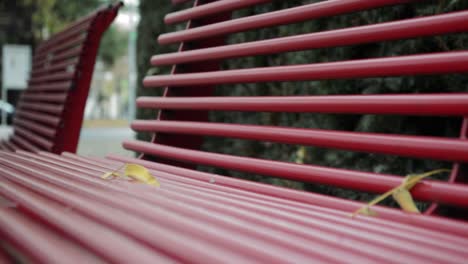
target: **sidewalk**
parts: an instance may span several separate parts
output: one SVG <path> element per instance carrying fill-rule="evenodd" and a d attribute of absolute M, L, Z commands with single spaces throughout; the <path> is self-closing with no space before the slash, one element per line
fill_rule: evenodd
<path fill-rule="evenodd" d="M 127 156 L 132 156 L 135 154 L 122 148 L 121 144 L 123 140 L 132 139 L 134 138 L 135 134 L 129 127 L 128 123 L 126 121 L 118 120 L 88 120 L 84 122 L 77 151 L 78 154 L 87 156 L 104 157 L 108 154 L 115 154 Z"/>

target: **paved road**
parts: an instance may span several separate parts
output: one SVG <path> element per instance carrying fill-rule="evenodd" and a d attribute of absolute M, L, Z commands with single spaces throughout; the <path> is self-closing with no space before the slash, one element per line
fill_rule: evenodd
<path fill-rule="evenodd" d="M 122 148 L 121 144 L 123 140 L 133 139 L 135 134 L 132 130 L 127 127 L 125 128 L 82 128 L 81 133 L 77 154 L 86 155 L 100 157 L 104 157 L 109 153 L 122 155 L 127 156 L 133 156 L 133 152 L 128 151 Z"/>

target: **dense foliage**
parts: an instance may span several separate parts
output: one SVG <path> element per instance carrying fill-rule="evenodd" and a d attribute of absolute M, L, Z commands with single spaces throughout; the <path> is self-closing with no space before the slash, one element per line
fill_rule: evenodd
<path fill-rule="evenodd" d="M 461 119 L 457 118 L 417 117 L 407 116 L 346 115 L 305 113 L 297 114 L 275 113 L 252 113 L 231 112 L 227 113 L 211 113 L 210 119 L 217 122 L 273 125 L 353 131 L 412 134 L 454 137 L 458 137 Z M 468 91 L 468 79 L 466 75 L 434 76 L 394 78 L 379 78 L 275 83 L 224 85 L 217 88 L 217 95 L 249 96 L 254 95 L 298 95 L 408 93 L 454 92 Z M 227 69 L 274 66 L 389 56 L 457 50 L 467 47 L 468 37 L 464 34 L 455 34 L 447 36 L 430 37 L 407 40 L 314 50 L 228 60 L 223 63 L 223 68 Z M 423 1 L 419 3 L 384 8 L 284 26 L 268 28 L 229 36 L 228 43 L 236 43 L 354 26 L 377 23 L 464 9 L 468 7 L 468 1 L 455 1 Z M 451 164 L 428 160 L 404 158 L 395 156 L 370 154 L 320 148 L 308 146 L 301 161 L 305 163 L 383 173 L 391 173 L 403 175 L 444 167 L 450 168 Z M 168 1 L 160 2 L 142 0 L 140 8 L 141 12 L 141 23 L 139 27 L 138 58 L 139 80 L 146 75 L 167 72 L 168 68 L 149 68 L 150 54 L 165 53 L 177 47 L 158 46 L 155 38 L 159 33 L 175 30 L 163 24 L 163 16 L 173 9 Z M 265 142 L 218 138 L 207 138 L 203 150 L 224 153 L 232 153 L 293 162 L 298 160 L 297 154 L 303 147 Z M 305 184 L 213 168 L 202 167 L 202 169 L 222 174 L 249 178 L 255 180 L 337 195 L 355 199 L 368 199 L 367 195 L 360 195 L 353 192 L 319 185 Z M 278 1 L 235 12 L 234 17 L 242 17 L 295 6 L 313 1 Z M 138 118 L 155 119 L 156 111 L 140 110 Z M 160 90 L 139 88 L 139 95 L 160 94 Z M 139 135 L 140 138 L 148 138 L 148 135 Z"/>

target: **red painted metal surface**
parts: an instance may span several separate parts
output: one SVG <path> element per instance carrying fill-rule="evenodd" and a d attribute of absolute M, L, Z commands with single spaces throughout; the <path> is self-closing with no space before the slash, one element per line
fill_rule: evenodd
<path fill-rule="evenodd" d="M 188 9 L 167 14 L 165 17 L 164 21 L 166 24 L 170 24 L 182 22 L 197 19 L 203 17 L 217 14 L 221 12 L 232 11 L 243 8 L 263 3 L 271 2 L 271 0 L 246 0 L 242 1 L 234 0 L 221 0 Z"/>
<path fill-rule="evenodd" d="M 286 199 L 282 201 L 289 210 L 307 210 L 310 205 L 317 206 L 321 212 L 328 214 L 334 214 L 333 208 L 340 211 L 351 212 L 359 208 L 362 204 L 355 201 L 340 199 L 335 197 L 307 192 L 303 192 L 281 187 L 266 184 L 212 174 L 148 161 L 132 158 L 113 155 L 109 155 L 108 158 L 113 160 L 140 164 L 148 168 L 176 175 L 175 179 L 182 182 L 196 186 L 200 185 L 204 186 L 208 185 L 226 193 L 237 194 L 244 197 L 244 200 L 250 198 L 257 199 L 263 195 L 263 198 L 273 203 L 278 203 L 277 198 Z M 435 230 L 457 234 L 464 234 L 468 232 L 464 223 L 455 224 L 452 222 L 445 222 L 446 219 L 433 217 L 434 218 L 425 218 L 418 215 L 408 214 L 400 211 L 378 206 L 374 209 L 378 210 L 379 218 L 362 218 L 378 224 L 380 218 L 387 219 L 395 222 L 399 222 L 420 227 L 431 227 Z M 309 204 L 303 208 L 301 203 Z M 229 188 L 224 188 L 220 186 L 231 187 Z"/>
<path fill-rule="evenodd" d="M 173 135 L 161 134 L 153 133 L 152 142 L 184 147 L 194 149 L 199 148 L 203 142 L 203 138 L 199 136 Z M 164 96 L 185 96 L 196 97 L 209 96 L 213 95 L 214 90 L 214 86 L 205 86 L 203 90 L 199 89 L 193 89 L 190 84 L 183 87 L 166 87 L 164 91 Z M 158 111 L 157 120 L 179 120 L 181 119 L 193 121 L 208 121 L 208 112 L 198 111 L 199 112 L 187 111 L 179 111 L 175 113 L 168 113 L 168 111 Z M 183 72 L 209 72 L 219 70 L 219 62 L 215 61 L 206 62 L 180 66 L 176 65 L 172 68 L 171 75 L 177 75 Z M 201 26 L 227 20 L 231 17 L 229 12 L 226 12 L 205 18 L 201 18 L 187 23 L 187 30 L 195 26 Z M 205 48 L 215 46 L 224 45 L 224 38 L 216 36 L 191 45 L 180 44 L 179 49 L 180 51 L 197 48 Z M 194 1 L 194 8 L 204 4 L 208 4 L 216 1 Z M 181 166 L 187 165 L 176 161 L 164 160 L 159 160 L 168 163 Z M 140 158 L 145 158 L 143 154 Z"/>
<path fill-rule="evenodd" d="M 45 136 L 50 137 L 54 137 L 56 132 L 55 130 L 50 128 L 27 120 L 19 119 L 15 119 L 15 123 L 14 124 L 24 128 L 27 129 L 29 129 Z"/>
<path fill-rule="evenodd" d="M 234 111 L 279 112 L 306 112 L 329 113 L 380 114 L 418 115 L 441 116 L 453 116 L 468 115 L 468 94 L 462 93 L 453 93 L 451 94 L 425 94 L 375 95 L 348 95 L 300 96 L 238 97 L 141 97 L 137 98 L 137 107 L 146 108 L 177 110 L 211 110 Z"/>
<path fill-rule="evenodd" d="M 165 157 L 190 163 L 200 164 L 253 173 L 263 175 L 268 175 L 287 179 L 324 184 L 364 191 L 382 193 L 399 185 L 402 181 L 401 177 L 394 177 L 387 175 L 333 168 L 276 161 L 215 153 L 186 149 L 139 141 L 124 141 L 123 146 L 127 149 L 142 153 Z M 451 204 L 464 207 L 468 206 L 468 193 L 465 186 L 461 185 L 449 184 L 442 182 L 432 182 L 429 184 L 421 184 L 414 188 L 413 193 L 417 199 L 433 201 L 438 201 L 447 204 Z"/>
<path fill-rule="evenodd" d="M 137 120 L 131 124 L 131 128 L 137 131 L 144 131 L 190 135 L 202 135 L 222 137 L 227 137 L 302 145 L 307 145 L 376 153 L 442 160 L 468 162 L 468 142 L 457 139 L 448 139 L 437 137 L 409 136 L 397 135 L 389 135 L 374 133 L 350 132 L 313 129 L 280 127 L 278 126 L 267 126 L 232 124 L 177 121 L 151 121 Z"/>
<path fill-rule="evenodd" d="M 468 256 L 465 249 L 468 244 L 468 234 L 464 223 L 431 216 L 405 214 L 398 210 L 376 207 L 378 212 L 393 220 L 381 219 L 359 216 L 351 218 L 348 212 L 314 204 L 317 200 L 324 200 L 348 208 L 357 208 L 360 203 L 251 182 L 128 158 L 111 157 L 114 162 L 97 162 L 93 159 L 67 154 L 60 156 L 48 153 L 33 154 L 21 151 L 15 154 L 0 151 L 0 196 L 14 203 L 15 207 L 1 210 L 0 231 L 5 242 L 32 261 L 78 259 L 124 263 L 130 261 L 167 263 L 172 261 L 198 263 L 231 260 L 244 263 L 267 261 L 273 263 L 323 261 L 331 263 L 341 263 L 349 261 L 389 263 L 396 261 L 409 261 L 416 263 L 461 262 Z M 123 179 L 102 180 L 99 175 L 120 168 L 121 164 L 114 161 L 120 159 L 144 163 L 161 182 L 161 188 L 156 188 L 129 182 Z M 281 198 L 264 194 L 269 191 L 281 196 L 286 194 L 291 198 Z M 310 200 L 311 203 L 295 201 L 295 196 Z M 232 184 L 257 189 L 248 191 L 236 186 L 228 186 Z M 32 248 L 34 242 L 42 244 Z"/>
<path fill-rule="evenodd" d="M 63 82 L 59 82 L 51 84 L 41 84 L 28 86 L 31 91 L 35 90 L 46 91 L 62 91 L 70 89 L 73 86 L 71 81 L 67 81 Z"/>
<path fill-rule="evenodd" d="M 168 44 L 172 43 L 192 41 L 205 38 L 250 30 L 260 28 L 288 24 L 325 17 L 348 13 L 385 6 L 418 1 L 416 0 L 349 0 L 345 1 L 337 0 L 329 0 L 278 11 L 221 22 L 178 32 L 166 33 L 159 36 L 158 40 L 160 44 Z"/>
<path fill-rule="evenodd" d="M 468 30 L 468 11 L 462 11 L 453 13 L 384 23 L 313 33 L 301 35 L 236 44 L 165 54 L 152 56 L 151 63 L 155 65 L 176 64 L 201 61 L 267 54 L 332 47 L 339 46 L 347 46 L 366 43 L 418 37 L 452 33 L 459 32 L 464 32 Z"/>
<path fill-rule="evenodd" d="M 455 73 L 462 73 L 468 71 L 468 52 L 464 51 L 448 52 L 419 55 L 400 56 L 385 58 L 368 59 L 310 64 L 244 69 L 229 70 L 213 72 L 193 73 L 159 76 L 150 76 L 145 78 L 143 84 L 147 87 L 176 86 L 185 86 L 190 85 L 194 86 L 237 83 L 248 83 L 278 81 L 290 81 L 359 78 L 392 76 Z"/>
<path fill-rule="evenodd" d="M 256 97 L 206 97 L 184 95 L 190 86 L 194 93 L 208 89 L 207 94 L 213 85 L 224 84 L 337 79 L 465 73 L 468 69 L 465 65 L 468 59 L 466 51 L 388 57 L 298 65 L 285 65 L 273 67 L 238 69 L 219 71 L 177 72 L 170 75 L 146 77 L 143 85 L 147 87 L 169 87 L 173 89 L 180 87 L 185 93 L 166 94 L 161 98 L 142 97 L 137 100 L 137 107 L 159 109 L 170 114 L 172 118 L 153 121 L 137 121 L 132 124 L 135 131 L 154 132 L 156 137 L 170 137 L 179 135 L 180 141 L 174 142 L 152 140 L 155 144 L 126 141 L 123 146 L 140 153 L 142 158 L 173 164 L 178 161 L 182 162 L 177 166 L 195 167 L 199 164 L 228 169 L 328 184 L 374 192 L 379 187 L 366 185 L 364 181 L 357 184 L 358 179 L 352 178 L 361 172 L 349 172 L 353 175 L 348 179 L 338 177 L 332 173 L 322 179 L 310 179 L 288 167 L 280 173 L 282 163 L 247 158 L 194 151 L 189 138 L 195 135 L 239 138 L 260 141 L 269 141 L 292 144 L 301 144 L 420 158 L 439 159 L 465 162 L 463 140 L 441 138 L 300 129 L 274 127 L 248 126 L 234 124 L 208 123 L 203 120 L 191 120 L 190 115 L 218 110 L 230 111 L 305 112 L 359 114 L 383 114 L 445 116 L 466 116 L 466 93 L 448 94 L 355 95 Z M 211 60 L 218 61 L 229 58 L 296 51 L 438 35 L 452 33 L 466 32 L 466 11 L 451 13 L 364 26 L 235 44 L 206 47 L 196 45 L 206 37 L 221 37 L 227 34 L 271 26 L 281 25 L 394 4 L 400 4 L 405 1 L 326 1 L 308 5 L 191 28 L 182 31 L 160 35 L 159 42 L 165 44 L 186 41 L 197 48 L 192 50 L 179 49 L 180 52 L 153 56 L 152 65 L 172 64 L 178 67 L 201 65 Z M 454 182 L 455 175 L 460 175 L 456 166 L 448 182 Z M 436 195 L 432 201 L 438 202 L 440 196 Z M 427 212 L 434 213 L 435 204 Z M 459 195 L 464 191 L 460 184 Z M 376 192 L 384 191 L 388 186 Z"/>
<path fill-rule="evenodd" d="M 17 109 L 16 113 L 15 111 L 16 116 L 20 116 L 29 120 L 36 121 L 47 124 L 53 126 L 57 126 L 60 121 L 59 117 L 45 114 L 41 113 L 36 113 L 28 111 L 25 111 L 21 109 Z"/>
<path fill-rule="evenodd" d="M 71 259 L 83 262 L 140 263 L 284 263 L 288 262 L 363 263 L 464 263 L 468 256 L 468 230 L 466 222 L 430 215 L 441 205 L 455 206 L 462 212 L 468 208 L 468 187 L 465 183 L 467 152 L 466 140 L 468 121 L 464 118 L 460 139 L 448 138 L 348 132 L 286 127 L 232 124 L 208 122 L 208 111 L 249 111 L 384 114 L 464 117 L 468 111 L 468 95 L 464 93 L 376 95 L 213 97 L 214 85 L 221 83 L 254 82 L 285 80 L 352 78 L 465 72 L 468 55 L 462 51 L 457 52 L 364 60 L 226 71 L 219 71 L 219 61 L 177 61 L 170 76 L 146 78 L 146 86 L 166 86 L 163 98 L 138 98 L 138 107 L 160 109 L 157 120 L 132 122 L 132 128 L 138 131 L 153 132 L 152 142 L 124 141 L 124 147 L 142 154 L 139 159 L 112 155 L 106 158 L 88 158 L 65 152 L 61 155 L 35 150 L 24 130 L 33 127 L 31 122 L 18 122 L 18 127 L 24 131 L 13 136 L 12 141 L 0 141 L 0 145 L 17 152 L 0 151 L 0 249 L 8 258 L 16 252 L 31 262 L 65 262 Z M 425 216 L 383 206 L 374 206 L 377 217 L 349 215 L 366 203 L 259 183 L 193 170 L 198 164 L 319 184 L 325 184 L 374 193 L 382 193 L 402 183 L 400 176 L 300 164 L 194 150 L 200 147 L 204 136 L 226 137 L 325 147 L 455 161 L 449 181 L 423 180 L 410 191 L 416 200 L 434 202 Z M 296 15 L 319 10 L 342 13 L 406 1 L 328 1 L 269 14 L 272 25 L 297 21 L 289 13 L 292 9 Z M 102 178 L 103 173 L 123 171 L 123 162 L 143 165 L 160 181 L 161 187 L 146 186 L 123 177 Z M 217 55 L 223 44 L 223 31 L 218 31 L 212 38 L 182 43 L 179 49 L 180 53 L 215 51 L 212 58 L 221 59 L 231 54 Z M 187 32 L 227 23 L 228 13 L 204 17 L 188 23 Z M 192 11 L 220 8 L 231 1 L 207 2 L 196 0 Z M 33 99 L 26 95 L 26 106 L 61 101 L 61 96 L 45 96 Z M 43 113 L 24 113 L 24 108 L 20 108 L 20 115 L 53 124 L 56 120 Z M 457 14 L 428 17 L 448 26 Z M 421 19 L 412 20 L 415 31 L 407 34 L 426 34 L 420 23 Z M 34 127 L 46 137 L 50 131 L 42 127 Z M 442 26 L 432 34 L 452 32 Z M 84 19 L 73 26 L 80 27 L 91 20 Z M 41 72 L 33 78 L 44 78 L 48 72 Z M 50 44 L 39 50 L 43 52 L 55 46 Z M 282 21 L 277 14 L 288 14 Z M 466 31 L 463 25 L 455 31 Z M 32 150 L 38 153 L 19 150 L 20 148 Z M 36 89 L 48 89 L 37 84 Z M 234 3 L 238 7 L 247 3 Z"/>

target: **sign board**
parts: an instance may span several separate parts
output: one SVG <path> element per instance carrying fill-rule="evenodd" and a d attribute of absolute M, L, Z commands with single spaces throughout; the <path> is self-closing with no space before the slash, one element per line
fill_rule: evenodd
<path fill-rule="evenodd" d="M 27 83 L 29 75 L 31 68 L 31 47 L 27 45 L 4 45 L 2 53 L 2 78 L 4 91 L 6 89 L 24 89 L 27 87 Z"/>

